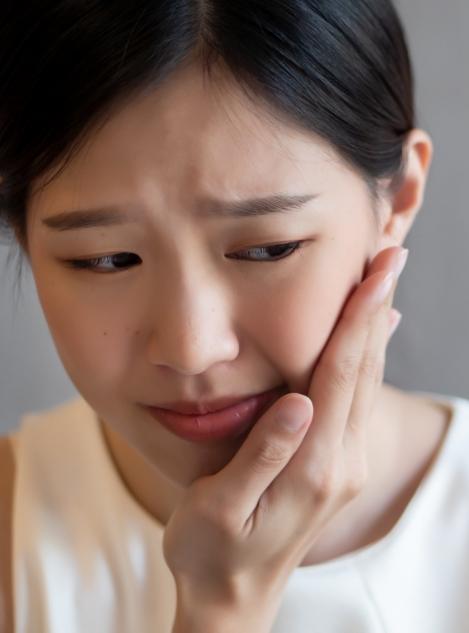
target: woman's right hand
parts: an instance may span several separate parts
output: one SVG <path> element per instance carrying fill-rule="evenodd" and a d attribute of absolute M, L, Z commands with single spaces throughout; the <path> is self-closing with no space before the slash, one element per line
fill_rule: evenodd
<path fill-rule="evenodd" d="M 263 414 L 231 461 L 215 475 L 203 477 L 194 481 L 171 516 L 164 533 L 163 548 L 165 559 L 175 579 L 178 592 L 178 610 L 186 604 L 192 615 L 237 610 L 246 617 L 248 613 L 269 630 L 281 600 L 282 592 L 290 574 L 300 563 L 332 517 L 361 492 L 367 480 L 366 448 L 366 430 L 377 393 L 382 383 L 386 350 L 395 311 L 391 309 L 396 283 L 396 275 L 386 289 L 382 283 L 390 271 L 399 272 L 400 248 L 393 247 L 379 253 L 368 269 L 366 277 L 350 297 L 314 371 L 308 396 L 292 392 L 283 396 Z M 287 421 L 295 422 L 300 428 L 288 428 Z"/>

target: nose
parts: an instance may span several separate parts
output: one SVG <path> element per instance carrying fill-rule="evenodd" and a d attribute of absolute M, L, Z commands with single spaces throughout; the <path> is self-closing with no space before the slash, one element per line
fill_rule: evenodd
<path fill-rule="evenodd" d="M 208 283 L 196 285 L 192 283 L 168 289 L 163 301 L 161 296 L 156 298 L 156 310 L 157 314 L 152 323 L 152 330 L 148 348 L 148 356 L 152 365 L 168 367 L 183 375 L 194 375 L 201 374 L 217 363 L 233 361 L 239 353 L 239 343 L 232 324 L 232 311 L 228 301 L 218 286 Z"/>

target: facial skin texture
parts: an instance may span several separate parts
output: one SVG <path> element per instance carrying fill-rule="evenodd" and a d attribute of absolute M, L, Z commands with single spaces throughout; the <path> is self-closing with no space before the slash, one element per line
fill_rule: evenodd
<path fill-rule="evenodd" d="M 364 180 L 338 157 L 331 146 L 320 139 L 268 119 L 230 82 L 204 83 L 199 69 L 186 67 L 156 92 L 141 95 L 116 113 L 52 183 L 32 194 L 28 210 L 28 254 L 44 313 L 63 365 L 78 390 L 97 412 L 118 467 L 131 492 L 163 523 L 185 487 L 199 476 L 218 472 L 239 449 L 239 440 L 210 445 L 194 444 L 172 435 L 142 409 L 142 403 L 155 405 L 176 399 L 211 399 L 227 395 L 250 395 L 284 384 L 288 392 L 307 393 L 315 366 L 349 294 L 362 279 L 366 265 L 380 250 L 403 242 L 419 208 L 431 151 L 430 141 L 423 131 L 414 131 L 409 143 L 409 166 L 404 186 L 394 199 L 383 199 L 375 212 Z M 205 197 L 230 200 L 281 193 L 320 195 L 301 210 L 254 218 L 198 217 L 198 205 Z M 64 232 L 51 231 L 41 221 L 64 210 L 113 204 L 120 207 L 132 217 L 129 224 Z M 370 453 L 376 482 L 383 463 L 389 463 L 379 451 L 399 396 L 383 387 L 371 424 L 377 430 L 370 437 Z M 103 256 L 122 252 L 138 254 L 141 263 L 121 272 L 101 274 L 67 268 L 61 260 Z M 256 246 L 306 240 L 298 252 L 277 262 L 229 260 L 224 256 Z"/>

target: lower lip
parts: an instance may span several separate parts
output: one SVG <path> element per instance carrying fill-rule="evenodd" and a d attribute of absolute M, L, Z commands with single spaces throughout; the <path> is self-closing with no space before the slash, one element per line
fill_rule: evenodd
<path fill-rule="evenodd" d="M 274 402 L 286 390 L 282 387 L 265 392 L 227 408 L 203 415 L 184 415 L 165 409 L 154 407 L 146 407 L 152 416 L 166 428 L 174 434 L 184 439 L 197 442 L 235 438 L 249 430 L 254 424 L 260 415 L 264 413 L 268 406 Z"/>

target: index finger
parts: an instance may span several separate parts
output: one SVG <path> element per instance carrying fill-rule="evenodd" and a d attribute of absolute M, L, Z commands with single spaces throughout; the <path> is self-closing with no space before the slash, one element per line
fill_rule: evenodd
<path fill-rule="evenodd" d="M 377 272 L 384 270 L 388 270 L 392 267 L 396 257 L 396 247 L 390 247 L 380 251 L 370 263 L 367 268 L 364 278 L 370 277 Z M 384 305 L 390 308 L 392 307 L 393 300 L 396 288 L 397 288 L 397 282 L 399 275 L 406 263 L 406 258 L 401 263 L 401 267 L 396 272 L 396 279 L 392 291 L 389 295 L 387 300 Z M 409 251 L 405 248 L 404 251 L 408 255 Z M 399 251 L 397 251 L 398 255 Z"/>
<path fill-rule="evenodd" d="M 343 437 L 353 400 L 364 349 L 368 338 L 370 326 L 376 313 L 385 302 L 395 282 L 395 272 L 380 271 L 366 278 L 355 292 L 345 308 L 340 320 L 329 341 L 314 373 L 309 396 L 313 403 L 315 413 L 312 425 L 308 431 L 293 461 L 301 468 L 304 460 L 308 463 L 315 459 L 321 459 L 342 445 Z"/>

